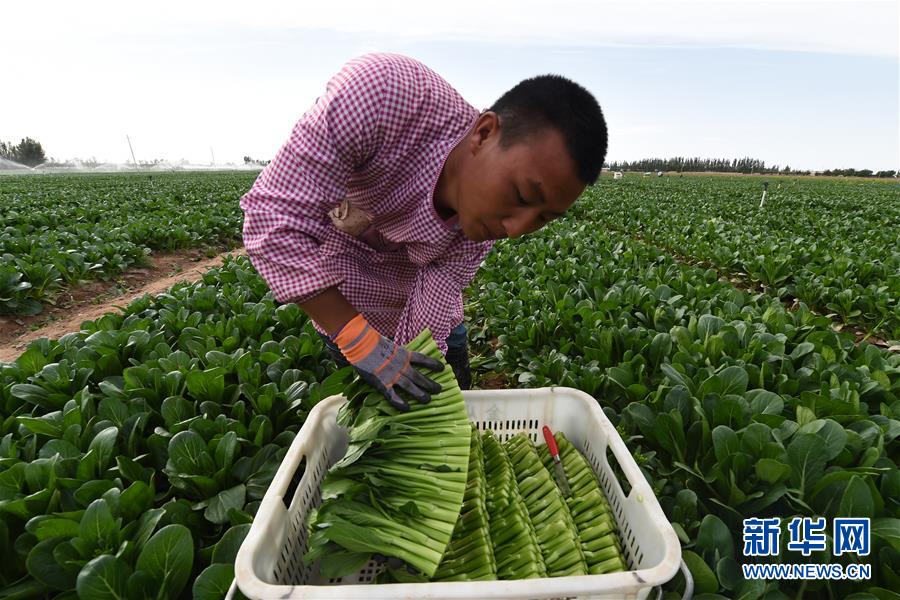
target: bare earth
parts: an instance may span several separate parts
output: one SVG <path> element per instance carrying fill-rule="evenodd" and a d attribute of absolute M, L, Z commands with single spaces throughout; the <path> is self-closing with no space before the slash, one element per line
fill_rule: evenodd
<path fill-rule="evenodd" d="M 90 282 L 63 292 L 56 300 L 56 305 L 47 305 L 41 314 L 29 317 L 0 316 L 0 362 L 14 361 L 33 340 L 44 337 L 56 339 L 67 333 L 79 330 L 83 321 L 96 319 L 109 312 L 114 312 L 130 303 L 134 298 L 147 294 L 161 294 L 180 281 L 197 281 L 208 270 L 222 264 L 224 256 L 245 254 L 242 247 L 219 254 L 213 258 L 207 258 L 203 250 L 194 249 L 150 255 L 151 267 L 130 269 L 114 280 Z"/>

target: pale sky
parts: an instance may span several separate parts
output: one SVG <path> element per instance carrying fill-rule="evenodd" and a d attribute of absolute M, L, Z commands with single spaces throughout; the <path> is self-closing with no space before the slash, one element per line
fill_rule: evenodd
<path fill-rule="evenodd" d="M 853 168 L 900 169 L 900 11 L 897 0 L 867 1 L 787 0 L 772 2 L 733 0 L 665 2 L 610 0 L 399 2 L 353 1 L 313 2 L 264 0 L 229 1 L 77 2 L 54 1 L 2 3 L 0 33 L 5 49 L 0 70 L 0 140 L 17 142 L 27 135 L 41 142 L 47 154 L 58 159 L 87 158 L 123 163 L 131 160 L 125 135 L 130 135 L 138 161 L 157 159 L 210 163 L 241 162 L 244 155 L 271 159 L 295 123 L 323 91 L 328 80 L 350 58 L 371 51 L 399 52 L 420 59 L 444 77 L 476 108 L 485 108 L 522 78 L 553 72 L 575 79 L 594 93 L 604 110 L 610 133 L 608 160 L 630 160 L 653 156 L 751 157 L 797 169 Z"/>

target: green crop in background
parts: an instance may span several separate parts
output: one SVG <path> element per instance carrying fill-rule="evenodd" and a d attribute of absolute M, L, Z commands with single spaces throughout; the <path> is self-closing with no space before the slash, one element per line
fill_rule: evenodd
<path fill-rule="evenodd" d="M 803 597 L 851 598 L 900 588 L 900 355 L 833 329 L 844 320 L 883 339 L 898 339 L 898 188 L 892 183 L 831 180 L 772 180 L 764 211 L 759 211 L 760 178 L 630 178 L 617 181 L 603 179 L 563 218 L 533 236 L 499 243 L 466 293 L 466 315 L 476 376 L 501 373 L 515 386 L 571 385 L 596 397 L 631 449 L 682 541 L 688 563 L 703 589 L 729 598 L 794 598 L 802 590 L 800 582 L 745 582 L 740 575 L 742 518 L 871 515 L 873 580 L 866 582 L 807 582 Z M 316 401 L 342 389 L 352 372 L 336 372 L 306 316 L 294 305 L 277 306 L 247 259 L 235 259 L 194 285 L 180 284 L 163 297 L 136 300 L 123 315 L 107 315 L 56 341 L 36 341 L 15 363 L 0 366 L 0 591 L 5 596 L 71 598 L 102 580 L 133 597 L 176 596 L 221 597 L 240 541 L 288 445 Z M 172 214 L 187 213 L 163 185 L 134 194 L 135 178 L 115 175 L 99 186 L 82 190 L 78 177 L 0 178 L 0 197 L 43 204 L 15 219 L 35 219 L 54 210 L 48 190 L 59 184 L 71 206 L 139 198 L 186 232 L 203 237 Z M 239 195 L 253 180 L 232 181 L 219 206 L 214 191 L 238 175 L 178 174 L 169 183 L 203 191 L 179 200 L 215 221 L 218 240 L 239 239 Z M 74 214 L 38 225 L 10 221 L 11 204 L 0 203 L 6 244 L 31 227 L 46 227 L 42 237 L 70 235 Z M 28 278 L 4 255 L 0 277 L 0 303 Z M 183 557 L 176 569 L 152 557 L 163 546 Z M 86 219 L 75 234 L 100 231 L 101 211 Z M 803 562 L 801 554 L 781 552 L 782 562 Z"/>
<path fill-rule="evenodd" d="M 92 279 L 108 279 L 134 265 L 144 265 L 150 252 L 239 243 L 242 215 L 236 200 L 252 186 L 256 172 L 220 172 L 216 173 L 156 173 L 5 176 L 0 179 L 0 313 L 36 314 L 61 288 Z"/>

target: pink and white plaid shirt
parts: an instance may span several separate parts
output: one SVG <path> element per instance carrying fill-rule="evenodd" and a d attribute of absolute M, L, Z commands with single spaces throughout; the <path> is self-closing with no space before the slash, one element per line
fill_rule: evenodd
<path fill-rule="evenodd" d="M 469 284 L 494 242 L 468 241 L 454 220 L 444 222 L 434 208 L 432 196 L 447 156 L 469 130 L 479 115 L 445 80 L 417 60 L 394 54 L 369 54 L 350 61 L 327 85 L 326 92 L 295 126 L 290 137 L 240 201 L 244 214 L 243 241 L 253 265 L 267 282 L 278 301 L 303 302 L 335 285 L 381 334 L 405 345 L 427 326 L 444 353 L 449 332 L 463 320 L 462 290 Z M 370 227 L 357 238 L 337 229 L 327 213 L 345 198 L 372 218 Z"/>

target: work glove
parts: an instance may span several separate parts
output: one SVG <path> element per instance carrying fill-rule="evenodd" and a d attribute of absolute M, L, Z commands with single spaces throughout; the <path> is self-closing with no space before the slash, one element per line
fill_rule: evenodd
<path fill-rule="evenodd" d="M 362 314 L 358 314 L 332 337 L 344 356 L 356 369 L 364 380 L 382 393 L 392 406 L 401 411 L 411 410 L 408 403 L 398 395 L 397 389 L 402 389 L 422 404 L 430 402 L 431 394 L 439 393 L 442 389 L 441 385 L 418 372 L 414 367 L 420 366 L 439 372 L 444 369 L 444 365 L 439 361 L 419 353 L 410 351 L 378 333 L 367 321 Z"/>

